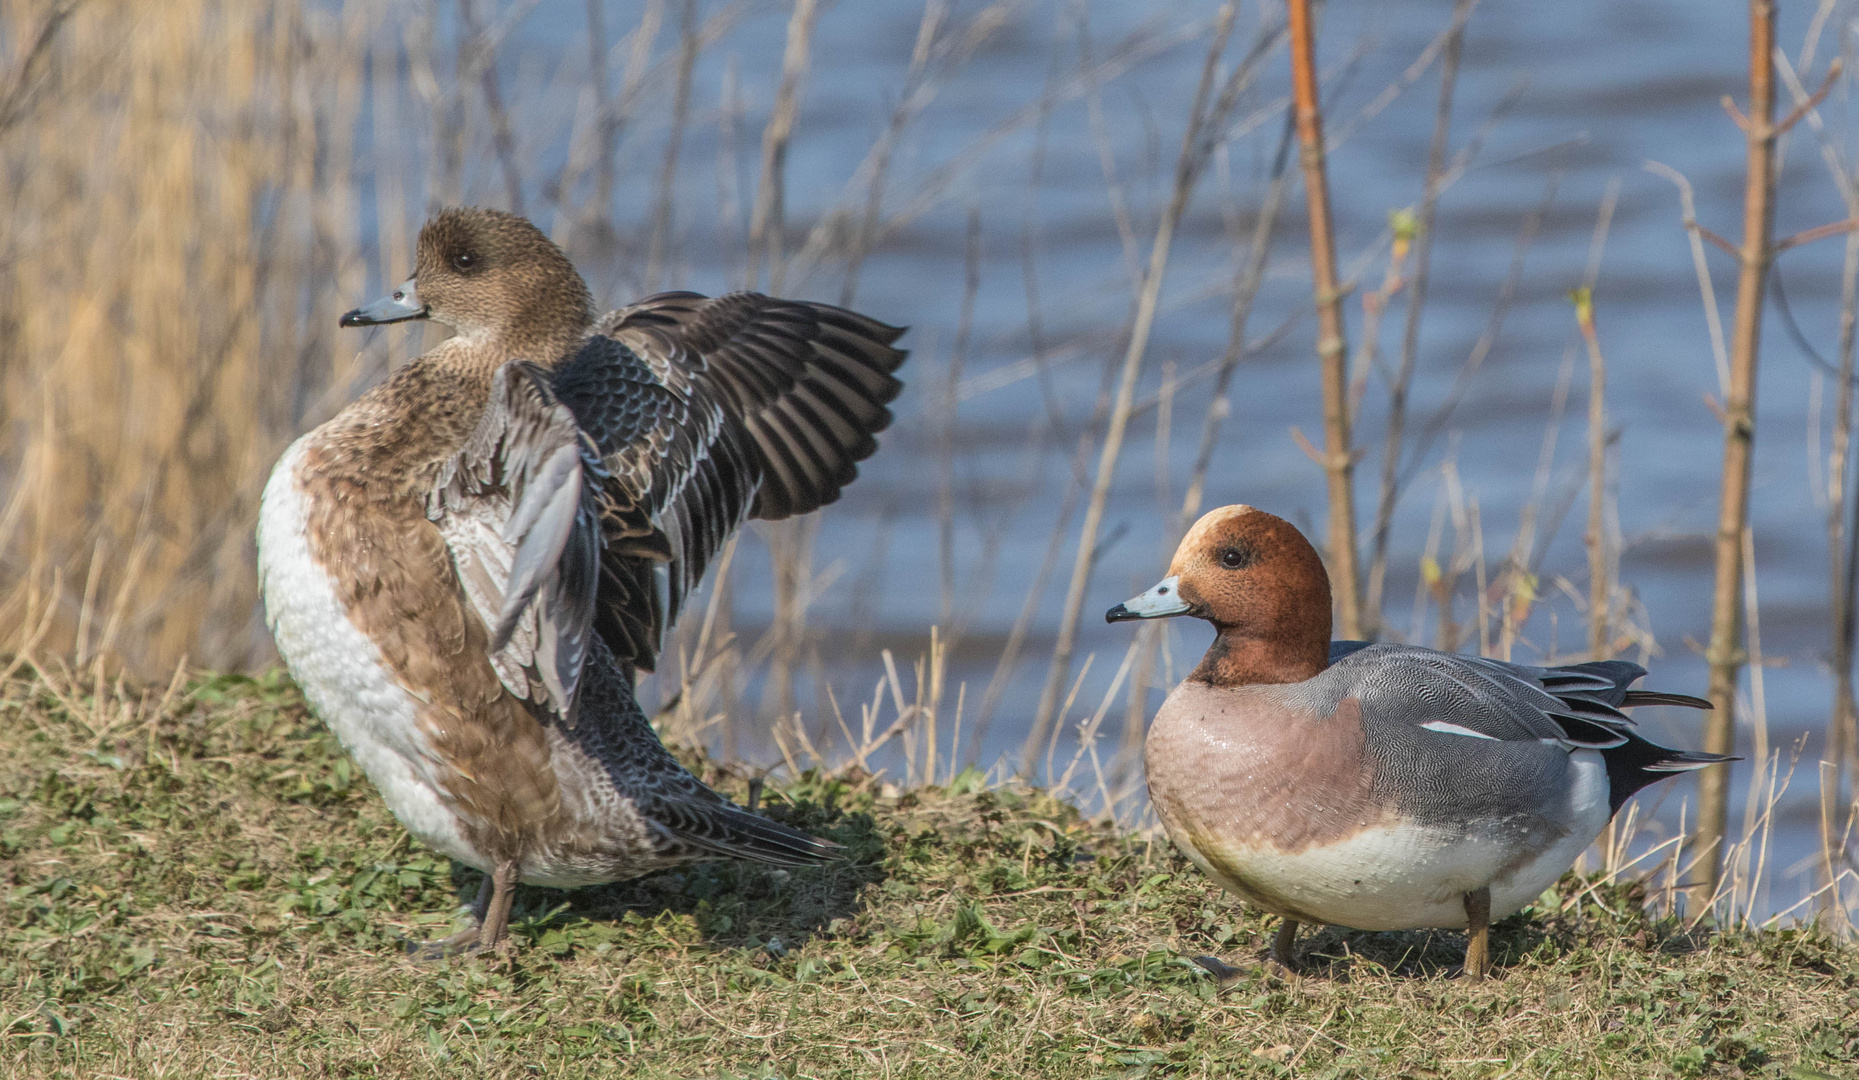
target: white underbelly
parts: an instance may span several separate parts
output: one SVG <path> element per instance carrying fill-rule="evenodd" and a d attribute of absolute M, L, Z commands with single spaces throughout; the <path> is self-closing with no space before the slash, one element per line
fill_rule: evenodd
<path fill-rule="evenodd" d="M 489 863 L 469 845 L 438 781 L 443 765 L 417 720 L 417 701 L 390 674 L 376 645 L 353 624 L 340 604 L 329 575 L 313 558 L 305 534 L 307 502 L 295 478 L 308 435 L 287 449 L 269 479 L 262 500 L 258 532 L 258 567 L 268 622 L 279 653 L 311 706 L 374 783 L 392 813 L 425 845 L 469 865 L 488 871 Z"/>
<path fill-rule="evenodd" d="M 1553 884 L 1600 832 L 1610 816 L 1605 765 L 1598 750 L 1578 750 L 1571 755 L 1570 786 L 1543 815 L 1563 823 L 1567 831 L 1550 847 L 1519 863 L 1519 849 L 1501 833 L 1397 823 L 1368 829 L 1340 841 L 1287 854 L 1267 847 L 1226 843 L 1208 834 L 1174 837 L 1195 863 L 1227 889 L 1268 908 L 1326 923 L 1367 930 L 1465 927 L 1464 893 L 1490 887 L 1492 919 L 1515 914 Z"/>

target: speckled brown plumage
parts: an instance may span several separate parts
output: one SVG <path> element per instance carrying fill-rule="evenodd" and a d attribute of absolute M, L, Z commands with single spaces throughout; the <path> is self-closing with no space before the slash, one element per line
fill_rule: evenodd
<path fill-rule="evenodd" d="M 733 857 L 796 865 L 828 858 L 833 846 L 738 809 L 688 775 L 660 745 L 632 694 L 632 670 L 652 666 L 661 636 L 711 558 L 746 517 L 799 514 L 835 499 L 889 419 L 899 330 L 833 307 L 740 294 L 714 300 L 683 292 L 649 298 L 595 322 L 586 286 L 557 248 L 523 219 L 492 210 L 444 212 L 421 231 L 416 276 L 390 298 L 343 316 L 345 326 L 428 316 L 451 325 L 457 335 L 415 360 L 287 451 L 266 492 L 259 547 L 268 610 L 281 652 L 315 706 L 367 768 L 391 806 L 427 842 L 486 871 L 494 882 L 479 907 L 483 945 L 497 941 L 517 879 L 567 886 L 614 880 L 701 858 Z"/>
<path fill-rule="evenodd" d="M 375 642 L 400 681 L 422 702 L 419 720 L 451 769 L 445 785 L 475 843 L 496 859 L 514 858 L 551 824 L 560 801 L 543 730 L 527 704 L 508 693 L 488 661 L 488 630 L 464 602 L 445 540 L 425 512 L 427 495 L 440 464 L 456 450 L 483 415 L 489 359 L 457 340 L 446 343 L 355 402 L 308 451 L 300 476 L 314 508 L 308 533 L 311 550 L 331 574 L 339 599 L 358 628 Z"/>

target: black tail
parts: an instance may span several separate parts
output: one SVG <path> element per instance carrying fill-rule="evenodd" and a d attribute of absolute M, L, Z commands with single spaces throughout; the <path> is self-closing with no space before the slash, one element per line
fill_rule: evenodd
<path fill-rule="evenodd" d="M 724 800 L 695 802 L 681 799 L 652 806 L 652 816 L 685 843 L 718 856 L 785 866 L 816 865 L 835 860 L 842 846 L 748 812 Z"/>
<path fill-rule="evenodd" d="M 1625 692 L 1621 707 L 1633 707 L 1643 705 L 1667 705 L 1709 710 L 1714 706 L 1707 700 L 1690 695 L 1648 690 L 1629 690 Z"/>
<path fill-rule="evenodd" d="M 1610 812 L 1617 813 L 1624 802 L 1639 790 L 1675 773 L 1692 771 L 1737 758 L 1703 752 L 1679 750 L 1658 746 L 1627 730 L 1627 741 L 1621 745 L 1602 751 L 1610 784 Z"/>

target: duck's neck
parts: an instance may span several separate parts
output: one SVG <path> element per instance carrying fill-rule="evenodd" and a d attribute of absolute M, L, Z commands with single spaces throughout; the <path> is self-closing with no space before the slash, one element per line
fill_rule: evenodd
<path fill-rule="evenodd" d="M 588 332 L 589 324 L 565 319 L 556 320 L 552 326 L 537 318 L 528 323 L 519 323 L 517 328 L 487 329 L 457 333 L 444 344 L 456 344 L 446 366 L 456 374 L 479 379 L 487 390 L 496 369 L 511 360 L 523 360 L 551 369 L 571 358 L 579 349 Z"/>
<path fill-rule="evenodd" d="M 505 360 L 516 359 L 526 360 L 548 369 L 554 369 L 577 353 L 587 335 L 589 327 L 586 323 L 564 323 L 545 330 L 539 327 L 526 335 L 508 337 L 497 346 Z"/>
<path fill-rule="evenodd" d="M 439 463 L 454 453 L 474 429 L 485 408 L 496 365 L 491 362 L 494 352 L 455 336 L 405 365 L 352 403 L 318 431 L 318 469 L 329 477 L 352 479 L 371 492 L 395 499 L 411 490 L 423 494 Z"/>
<path fill-rule="evenodd" d="M 1218 687 L 1302 682 L 1314 677 L 1327 666 L 1329 646 L 1327 626 L 1321 635 L 1315 634 L 1259 636 L 1256 632 L 1237 627 L 1220 627 L 1215 641 L 1188 678 Z"/>

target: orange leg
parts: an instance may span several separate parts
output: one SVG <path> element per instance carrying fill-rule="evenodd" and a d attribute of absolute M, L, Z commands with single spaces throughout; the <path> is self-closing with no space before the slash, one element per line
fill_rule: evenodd
<path fill-rule="evenodd" d="M 1467 918 L 1468 942 L 1463 971 L 1467 978 L 1476 981 L 1485 978 L 1489 965 L 1489 931 L 1491 898 L 1489 888 L 1484 887 L 1477 890 L 1463 894 L 1463 903 Z"/>

